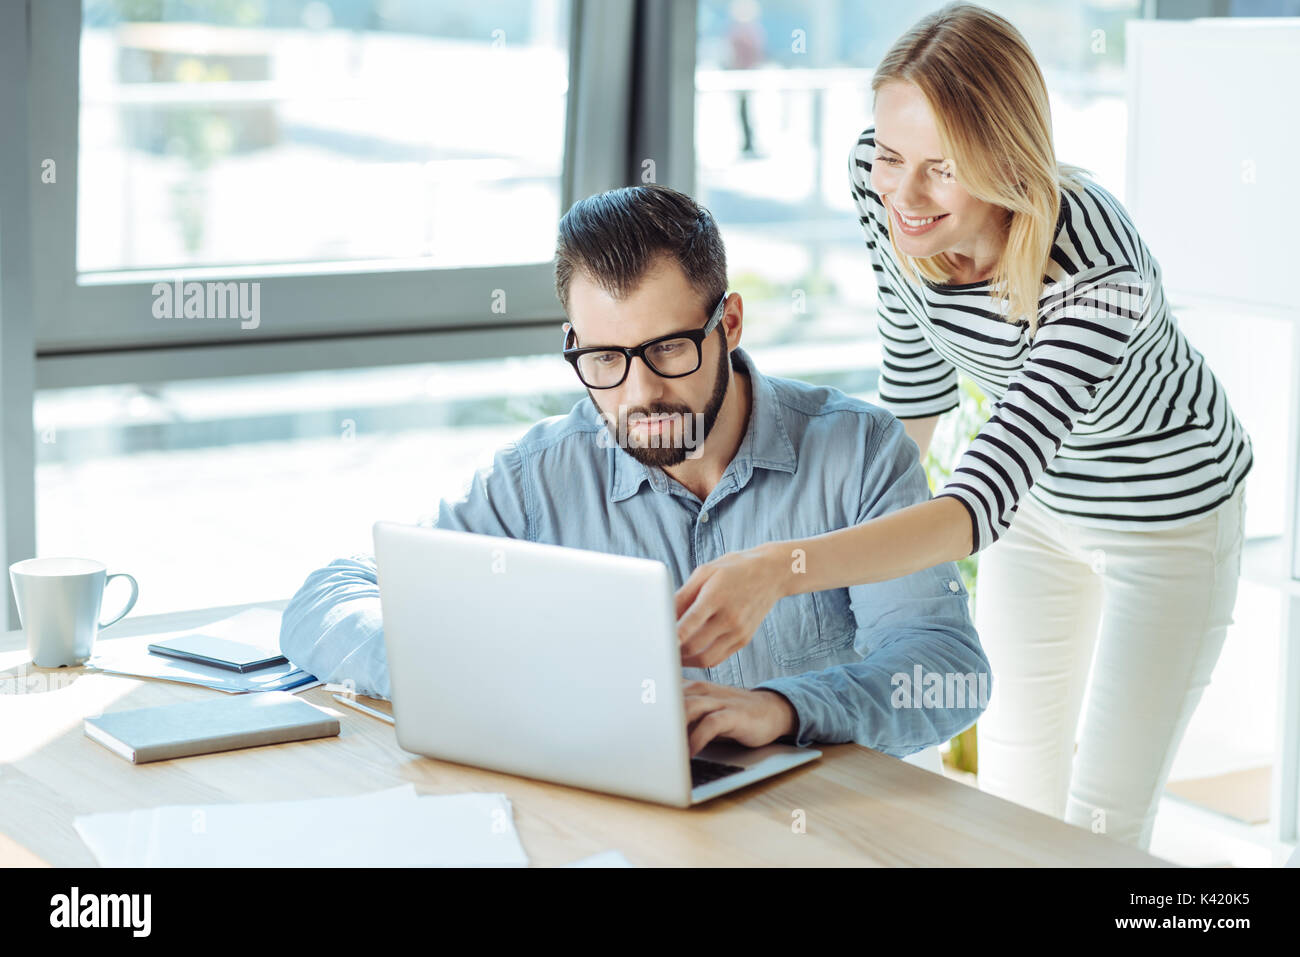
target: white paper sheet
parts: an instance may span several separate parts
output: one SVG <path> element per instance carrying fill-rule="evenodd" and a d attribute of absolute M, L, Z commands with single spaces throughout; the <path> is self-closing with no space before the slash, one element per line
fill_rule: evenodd
<path fill-rule="evenodd" d="M 175 806 L 78 816 L 73 825 L 102 866 L 223 867 L 274 866 L 526 866 L 529 862 L 515 830 L 511 803 L 503 793 L 478 793 L 418 796 L 410 783 L 389 790 L 354 796 L 263 803 Z"/>
<path fill-rule="evenodd" d="M 95 654 L 86 663 L 88 667 L 109 673 L 163 679 L 212 688 L 230 693 L 283 690 L 299 693 L 322 683 L 314 679 L 297 685 L 309 675 L 289 662 L 245 673 L 151 653 L 147 646 L 151 643 L 171 637 L 199 632 L 278 650 L 281 613 L 262 608 L 251 608 L 225 619 L 189 630 L 96 641 Z"/>
<path fill-rule="evenodd" d="M 199 633 L 249 644 L 271 651 L 278 652 L 282 612 L 256 607 L 250 608 L 224 619 L 192 629 L 188 633 Z"/>
<path fill-rule="evenodd" d="M 314 678 L 300 686 L 296 683 L 310 677 L 307 673 L 290 663 L 272 666 L 253 672 L 241 673 L 199 663 L 167 658 L 150 653 L 143 647 L 138 651 L 119 654 L 93 656 L 87 663 L 88 667 L 107 673 L 162 679 L 197 685 L 231 693 L 284 690 L 296 693 L 321 684 Z"/>

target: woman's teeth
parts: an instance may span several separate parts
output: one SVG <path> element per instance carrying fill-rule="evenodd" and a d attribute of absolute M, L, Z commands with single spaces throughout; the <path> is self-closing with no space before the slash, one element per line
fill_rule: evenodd
<path fill-rule="evenodd" d="M 934 216 L 921 219 L 910 219 L 900 213 L 899 215 L 903 222 L 908 226 L 917 227 L 928 224 L 942 217 L 940 216 Z"/>

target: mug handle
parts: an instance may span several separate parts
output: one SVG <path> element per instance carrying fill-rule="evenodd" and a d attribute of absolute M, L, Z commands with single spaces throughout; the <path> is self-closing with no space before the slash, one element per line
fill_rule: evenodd
<path fill-rule="evenodd" d="M 128 614 L 135 604 L 138 597 L 138 584 L 132 575 L 125 573 L 115 573 L 107 576 L 105 580 L 105 588 L 107 588 L 107 584 L 116 577 L 123 577 L 129 580 L 132 589 L 132 593 L 128 602 L 124 609 L 115 617 L 107 622 L 100 622 L 98 626 L 101 630 L 119 621 Z"/>

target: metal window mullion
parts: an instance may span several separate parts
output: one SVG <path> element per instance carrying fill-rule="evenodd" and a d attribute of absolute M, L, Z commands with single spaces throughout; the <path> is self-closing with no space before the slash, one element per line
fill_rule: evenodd
<path fill-rule="evenodd" d="M 35 445 L 32 413 L 34 382 L 35 273 L 38 256 L 32 242 L 33 213 L 32 202 L 33 183 L 39 183 L 41 150 L 32 137 L 35 103 L 30 83 L 28 38 L 30 9 L 26 3 L 0 4 L 0 127 L 6 132 L 0 138 L 0 205 L 0 414 L 3 418 L 4 441 L 0 446 L 0 558 L 6 568 L 13 562 L 35 556 Z M 17 612 L 10 599 L 10 586 L 5 580 L 0 608 L 9 629 L 20 628 Z"/>
<path fill-rule="evenodd" d="M 1152 19 L 1187 19 L 1231 16 L 1231 7 L 1230 0 L 1146 0 L 1153 8 Z"/>
<path fill-rule="evenodd" d="M 219 378 L 234 375 L 268 375 L 431 362 L 448 362 L 558 352 L 561 333 L 557 324 L 551 322 L 522 326 L 492 326 L 364 336 L 319 337 L 273 341 L 171 346 L 167 347 L 71 352 L 42 357 L 36 364 L 36 386 L 43 389 L 135 383 L 169 382 L 187 378 Z"/>
<path fill-rule="evenodd" d="M 697 0 L 669 0 L 662 2 L 641 1 L 637 3 L 636 56 L 637 68 L 633 85 L 627 180 L 630 185 L 647 181 L 647 161 L 653 161 L 654 181 L 693 196 L 695 187 L 694 128 L 696 44 L 697 40 Z"/>
<path fill-rule="evenodd" d="M 571 75 L 569 127 L 571 161 L 563 201 L 564 211 L 579 199 L 623 185 L 628 153 L 628 128 L 631 100 L 633 52 L 636 18 L 634 0 L 573 0 L 572 15 L 574 25 L 571 44 Z"/>

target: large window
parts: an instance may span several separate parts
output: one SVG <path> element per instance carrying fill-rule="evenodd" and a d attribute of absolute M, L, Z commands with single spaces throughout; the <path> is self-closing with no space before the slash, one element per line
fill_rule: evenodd
<path fill-rule="evenodd" d="M 803 349 L 820 342 L 817 354 L 829 362 L 847 365 L 875 361 L 874 282 L 846 178 L 847 155 L 858 134 L 871 123 L 873 68 L 894 41 L 924 14 L 943 5 L 939 2 L 867 3 L 833 0 L 699 0 L 696 85 L 696 178 L 698 198 L 716 214 L 724 229 L 734 286 L 746 296 L 747 337 Z M 1124 21 L 1141 15 L 1141 0 L 1052 3 L 1018 0 L 981 4 L 1010 19 L 1026 37 L 1048 81 L 1058 158 L 1092 170 L 1105 187 L 1122 197 L 1126 130 L 1124 99 Z M 838 341 L 848 348 L 825 348 Z"/>
<path fill-rule="evenodd" d="M 369 369 L 42 391 L 37 400 L 38 458 L 37 512 L 39 555 L 87 554 L 138 577 L 140 614 L 289 597 L 312 569 L 353 552 L 372 552 L 371 526 L 377 519 L 412 522 L 436 512 L 439 497 L 459 495 L 476 467 L 490 463 L 493 451 L 544 415 L 567 411 L 583 393 L 565 362 L 557 356 L 424 364 Z"/>
<path fill-rule="evenodd" d="M 140 2 L 136 0 L 85 0 L 80 51 L 79 203 L 77 264 L 80 271 L 292 262 L 402 260 L 428 267 L 456 267 L 549 261 L 560 207 L 568 71 L 567 0 L 523 0 L 477 8 L 448 0 L 415 4 L 378 0 L 293 0 L 289 2 Z"/>
<path fill-rule="evenodd" d="M 505 359 L 426 363 L 337 371 L 43 390 L 36 395 L 38 555 L 89 555 L 140 581 L 139 615 L 292 596 L 310 571 L 341 555 L 372 551 L 371 525 L 378 520 L 412 522 L 436 513 L 439 498 L 460 496 L 476 468 L 489 464 L 495 451 L 547 415 L 566 414 L 586 393 L 557 349 L 554 353 Z M 765 372 L 779 376 L 805 376 L 807 356 L 777 347 L 752 353 Z M 870 386 L 862 371 L 838 376 L 824 370 L 819 378 L 855 392 Z"/>

